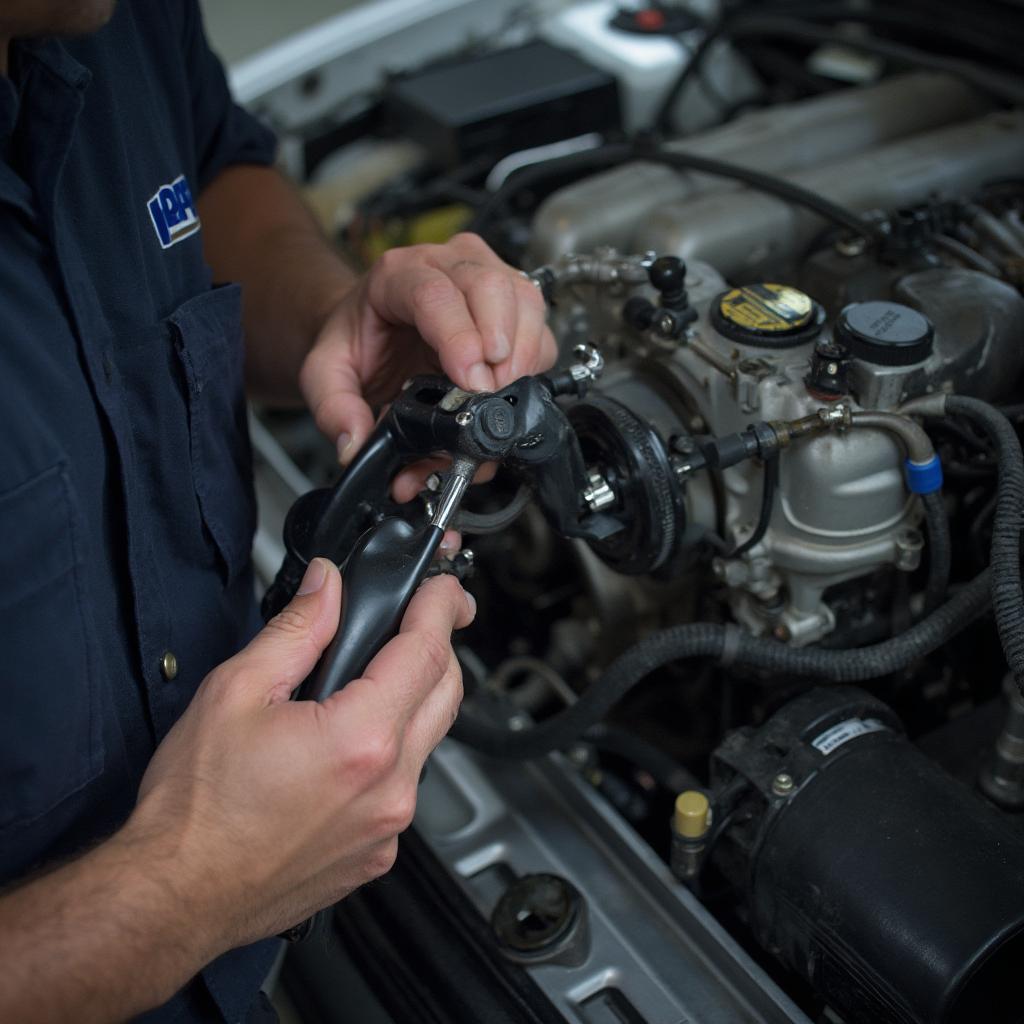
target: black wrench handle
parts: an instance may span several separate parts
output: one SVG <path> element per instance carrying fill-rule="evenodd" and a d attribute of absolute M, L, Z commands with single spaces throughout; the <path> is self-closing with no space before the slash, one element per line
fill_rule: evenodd
<path fill-rule="evenodd" d="M 411 598 L 424 578 L 445 532 L 439 526 L 414 527 L 404 520 L 395 517 L 386 519 L 363 534 L 357 542 L 345 564 L 342 612 L 338 630 L 313 672 L 298 689 L 297 699 L 322 701 L 364 673 L 371 660 L 397 632 Z M 323 910 L 279 935 L 292 942 L 302 941 L 322 928 L 327 911 Z"/>
<path fill-rule="evenodd" d="M 409 602 L 424 577 L 440 545 L 444 531 L 433 525 L 417 528 L 400 518 L 392 517 L 384 520 L 369 530 L 358 540 L 344 566 L 344 587 L 341 618 L 337 632 L 313 672 L 299 688 L 298 699 L 322 701 L 361 675 L 381 648 L 396 635 Z"/>

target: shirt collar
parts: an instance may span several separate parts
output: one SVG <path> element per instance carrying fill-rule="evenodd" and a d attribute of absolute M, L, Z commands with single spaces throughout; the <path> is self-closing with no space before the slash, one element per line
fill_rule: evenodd
<path fill-rule="evenodd" d="M 21 85 L 29 76 L 34 64 L 42 67 L 72 91 L 79 92 L 84 91 L 92 77 L 90 71 L 72 57 L 58 40 L 52 38 L 11 41 L 9 51 L 9 76 L 0 75 L 0 155 L 2 155 L 17 123 L 21 104 Z"/>
<path fill-rule="evenodd" d="M 45 68 L 68 87 L 76 91 L 84 90 L 91 79 L 91 72 L 71 56 L 59 40 L 51 37 L 21 40 L 16 44 L 20 51 L 20 56 L 26 67 L 33 61 Z"/>
<path fill-rule="evenodd" d="M 0 201 L 10 202 L 27 209 L 28 201 L 25 184 L 10 163 L 15 130 L 21 132 L 18 122 L 22 113 L 34 121 L 36 114 L 42 114 L 46 125 L 31 125 L 47 137 L 56 129 L 64 128 L 63 122 L 80 108 L 84 93 L 92 77 L 91 72 L 72 57 L 57 38 L 15 40 L 11 45 L 9 61 L 12 77 L 0 76 Z"/>

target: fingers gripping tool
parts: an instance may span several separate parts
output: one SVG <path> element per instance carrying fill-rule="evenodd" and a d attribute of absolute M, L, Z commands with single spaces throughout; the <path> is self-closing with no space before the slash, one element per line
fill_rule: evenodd
<path fill-rule="evenodd" d="M 333 488 L 312 491 L 300 498 L 289 511 L 284 530 L 286 557 L 262 604 L 265 619 L 279 612 L 293 596 L 311 559 L 326 556 L 341 565 L 346 588 L 338 631 L 311 676 L 300 686 L 297 698 L 323 700 L 361 675 L 377 652 L 395 635 L 411 598 L 429 570 L 447 528 L 451 526 L 476 469 L 482 462 L 501 462 L 528 479 L 547 518 L 564 537 L 603 537 L 620 525 L 606 516 L 591 513 L 579 498 L 587 486 L 586 467 L 568 419 L 555 399 L 565 394 L 581 397 L 601 366 L 596 350 L 586 349 L 586 360 L 558 373 L 524 377 L 494 393 L 469 393 L 441 375 L 412 378 L 378 423 L 370 438 Z M 430 519 L 424 525 L 422 503 L 396 504 L 389 499 L 390 483 L 403 466 L 437 453 L 450 456 L 453 462 L 440 494 L 433 498 Z"/>
<path fill-rule="evenodd" d="M 300 685 L 295 698 L 322 701 L 362 675 L 375 655 L 397 633 L 408 604 L 429 571 L 445 532 L 452 524 L 477 467 L 486 460 L 502 463 L 526 477 L 550 523 L 566 537 L 600 538 L 621 528 L 610 516 L 592 513 L 580 498 L 587 485 L 586 467 L 572 428 L 555 399 L 566 394 L 581 398 L 600 370 L 600 356 L 590 348 L 585 361 L 559 373 L 521 378 L 498 392 L 477 394 L 466 392 L 441 375 L 412 378 L 381 419 L 370 438 L 333 488 L 316 489 L 301 497 L 290 509 L 283 529 L 287 556 L 261 604 L 265 620 L 280 611 L 294 594 L 311 559 L 326 556 L 341 565 L 345 588 L 339 629 L 310 676 Z M 397 505 L 389 499 L 390 483 L 403 466 L 437 453 L 450 455 L 452 464 L 425 524 L 421 502 Z M 294 941 L 310 935 L 322 913 L 283 934 Z"/>

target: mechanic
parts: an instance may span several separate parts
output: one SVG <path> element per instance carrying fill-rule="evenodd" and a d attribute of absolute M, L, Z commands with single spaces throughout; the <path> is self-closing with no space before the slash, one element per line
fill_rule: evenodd
<path fill-rule="evenodd" d="M 449 635 L 472 620 L 472 603 L 452 577 L 430 579 L 411 603 L 399 634 L 358 680 L 323 704 L 288 702 L 289 694 L 311 669 L 337 626 L 343 584 L 334 565 L 315 559 L 291 605 L 259 634 L 249 553 L 255 518 L 242 383 L 265 402 L 305 401 L 346 463 L 373 427 L 371 408 L 387 400 L 409 375 L 439 366 L 463 387 L 484 391 L 551 364 L 555 349 L 536 290 L 473 236 L 388 253 L 361 279 L 340 263 L 285 180 L 272 167 L 274 138 L 230 100 L 222 68 L 206 44 L 196 0 L 5 0 L 0 7 L 0 573 L 0 882 L 0 1020 L 273 1020 L 273 1011 L 259 989 L 280 943 L 267 939 L 389 869 L 414 808 L 421 765 L 455 718 L 462 686 Z"/>

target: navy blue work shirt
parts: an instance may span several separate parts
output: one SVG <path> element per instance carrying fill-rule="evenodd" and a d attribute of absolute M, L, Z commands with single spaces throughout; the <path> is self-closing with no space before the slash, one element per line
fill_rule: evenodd
<path fill-rule="evenodd" d="M 9 78 L 0 78 L 0 883 L 7 883 L 109 836 L 128 817 L 148 760 L 210 669 L 237 651 L 258 627 L 250 559 L 254 506 L 242 381 L 243 357 L 238 286 L 214 286 L 202 252 L 202 231 L 193 199 L 228 164 L 272 162 L 275 142 L 269 132 L 231 102 L 222 68 L 207 46 L 195 0 L 121 0 L 110 23 L 87 38 L 13 43 Z M 224 955 L 148 1020 L 245 1020 L 257 1013 L 257 992 L 277 945 L 264 943 Z"/>

